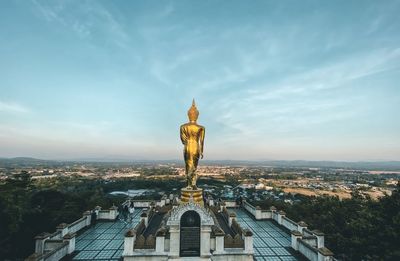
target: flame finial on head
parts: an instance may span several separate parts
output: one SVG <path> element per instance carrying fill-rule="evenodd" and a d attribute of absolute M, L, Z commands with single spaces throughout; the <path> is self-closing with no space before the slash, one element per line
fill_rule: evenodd
<path fill-rule="evenodd" d="M 188 116 L 190 121 L 196 121 L 199 115 L 199 112 L 196 107 L 195 101 L 193 98 L 192 105 L 188 111 Z"/>

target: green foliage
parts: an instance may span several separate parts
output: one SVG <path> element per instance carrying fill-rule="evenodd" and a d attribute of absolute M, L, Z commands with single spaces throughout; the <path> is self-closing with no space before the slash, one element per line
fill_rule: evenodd
<path fill-rule="evenodd" d="M 317 229 L 323 231 L 326 235 L 326 246 L 334 252 L 336 256 L 343 260 L 400 260 L 400 251 L 398 244 L 400 241 L 400 192 L 399 187 L 390 196 L 386 196 L 377 201 L 361 196 L 358 192 L 353 193 L 352 198 L 340 200 L 338 197 L 325 196 L 321 197 L 308 197 L 304 196 L 301 202 L 292 205 L 281 202 L 267 201 L 257 203 L 264 208 L 274 205 L 279 209 L 283 209 L 288 217 L 296 221 L 305 221 L 308 225 L 310 229 Z"/>
<path fill-rule="evenodd" d="M 0 260 L 10 259 L 12 260 L 25 258 L 34 252 L 34 237 L 41 232 L 53 232 L 58 224 L 65 222 L 70 223 L 80 218 L 85 210 L 92 209 L 98 205 L 107 208 L 114 204 L 120 203 L 121 199 L 107 197 L 103 190 L 101 182 L 95 181 L 65 178 L 38 183 L 33 183 L 27 173 L 22 173 L 7 180 L 0 187 Z"/>

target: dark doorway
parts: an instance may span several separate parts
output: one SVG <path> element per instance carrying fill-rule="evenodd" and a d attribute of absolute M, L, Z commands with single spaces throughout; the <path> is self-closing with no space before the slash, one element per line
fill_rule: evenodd
<path fill-rule="evenodd" d="M 200 218 L 199 214 L 195 211 L 191 210 L 184 213 L 181 218 L 180 223 L 180 257 L 187 257 L 200 256 Z"/>

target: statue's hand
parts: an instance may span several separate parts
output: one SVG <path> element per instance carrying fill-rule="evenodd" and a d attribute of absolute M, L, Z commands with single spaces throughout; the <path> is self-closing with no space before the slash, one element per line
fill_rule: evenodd
<path fill-rule="evenodd" d="M 202 152 L 200 156 L 201 158 L 202 160 L 203 158 L 203 154 Z"/>

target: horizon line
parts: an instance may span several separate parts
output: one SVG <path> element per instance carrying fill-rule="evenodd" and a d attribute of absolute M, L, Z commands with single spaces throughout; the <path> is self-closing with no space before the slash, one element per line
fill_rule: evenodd
<path fill-rule="evenodd" d="M 109 162 L 112 163 L 119 162 L 123 163 L 134 162 L 176 162 L 183 161 L 183 159 L 135 159 L 113 158 L 103 158 L 99 157 L 87 158 L 63 158 L 65 159 L 57 158 L 52 159 L 48 158 L 39 158 L 28 156 L 18 156 L 16 157 L 0 157 L 0 160 L 31 159 L 31 160 L 50 161 L 73 162 L 101 162 L 105 163 Z M 256 163 L 261 162 L 321 162 L 344 163 L 384 163 L 391 162 L 400 163 L 400 160 L 359 160 L 355 161 L 347 160 L 318 160 L 296 159 L 203 159 L 202 162 L 221 162 L 225 161 L 230 162 L 252 162 Z"/>

